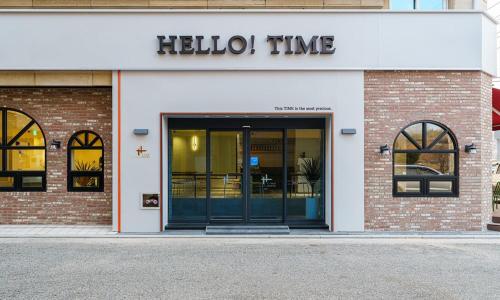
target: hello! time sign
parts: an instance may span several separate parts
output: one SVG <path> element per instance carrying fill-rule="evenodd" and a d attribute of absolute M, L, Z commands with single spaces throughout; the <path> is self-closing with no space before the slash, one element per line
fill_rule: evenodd
<path fill-rule="evenodd" d="M 169 54 L 174 55 L 222 55 L 228 53 L 239 55 L 246 53 L 253 54 L 256 52 L 255 41 L 255 37 L 253 34 L 248 38 L 241 35 L 234 35 L 224 41 L 218 35 L 214 35 L 207 37 L 200 35 L 193 36 L 191 35 L 171 35 L 167 36 L 163 35 L 157 35 L 158 48 L 157 53 L 161 55 Z M 333 55 L 336 49 L 334 45 L 334 35 L 315 36 L 309 38 L 305 38 L 300 35 L 268 35 L 266 41 L 269 45 L 270 54 L 275 55 L 283 54 L 286 55 L 301 55 L 310 54 Z"/>

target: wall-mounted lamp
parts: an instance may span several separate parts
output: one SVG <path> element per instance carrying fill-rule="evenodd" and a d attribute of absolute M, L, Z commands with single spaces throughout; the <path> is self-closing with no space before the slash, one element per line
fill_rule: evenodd
<path fill-rule="evenodd" d="M 344 135 L 355 135 L 356 133 L 356 129 L 354 128 L 342 128 L 341 130 L 341 134 Z"/>
<path fill-rule="evenodd" d="M 383 155 L 388 155 L 390 153 L 390 149 L 388 145 L 386 143 L 385 145 L 381 145 L 379 151 L 380 154 Z"/>
<path fill-rule="evenodd" d="M 133 132 L 134 135 L 148 135 L 149 131 L 148 129 L 134 129 Z"/>
<path fill-rule="evenodd" d="M 466 153 L 475 154 L 477 153 L 477 148 L 474 144 L 474 143 L 470 144 L 465 145 L 465 151 Z"/>
<path fill-rule="evenodd" d="M 57 150 L 61 148 L 61 141 L 52 140 L 52 141 L 49 148 L 52 150 Z"/>
<path fill-rule="evenodd" d="M 199 146 L 199 144 L 198 137 L 196 136 L 192 136 L 191 141 L 191 147 L 192 151 L 197 151 Z"/>

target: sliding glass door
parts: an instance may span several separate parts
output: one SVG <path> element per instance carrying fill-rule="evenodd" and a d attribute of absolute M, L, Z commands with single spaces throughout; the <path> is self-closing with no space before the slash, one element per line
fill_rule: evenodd
<path fill-rule="evenodd" d="M 243 190 L 244 154 L 244 138 L 243 131 L 225 130 L 227 131 L 210 131 L 210 172 L 209 176 L 210 188 L 209 206 L 210 208 L 210 220 L 215 221 L 225 221 L 244 222 L 244 194 Z"/>
<path fill-rule="evenodd" d="M 249 191 L 249 221 L 267 221 L 271 222 L 283 220 L 283 183 L 284 179 L 283 164 L 283 130 L 251 130 L 249 136 L 249 182 L 250 186 Z"/>
<path fill-rule="evenodd" d="M 244 120 L 212 119 L 205 120 L 195 119 L 181 119 L 169 124 L 170 129 L 169 134 L 169 224 L 259 224 L 268 223 L 303 224 L 324 224 L 324 124 L 317 119 L 295 120 L 248 119 Z"/>

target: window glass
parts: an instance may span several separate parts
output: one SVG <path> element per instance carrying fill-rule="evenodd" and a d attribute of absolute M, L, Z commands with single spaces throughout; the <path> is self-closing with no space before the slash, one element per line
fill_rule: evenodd
<path fill-rule="evenodd" d="M 395 159 L 395 167 L 394 169 L 395 175 L 423 175 L 427 176 L 454 175 L 454 153 L 395 153 L 394 157 Z"/>
<path fill-rule="evenodd" d="M 71 152 L 71 171 L 102 171 L 102 155 L 103 151 L 100 149 L 72 149 Z"/>
<path fill-rule="evenodd" d="M 390 9 L 397 10 L 413 10 L 414 8 L 414 0 L 391 0 L 390 3 Z"/>
<path fill-rule="evenodd" d="M 100 186 L 99 177 L 95 176 L 74 176 L 73 179 L 73 187 L 80 188 L 97 188 Z"/>
<path fill-rule="evenodd" d="M 210 154 L 211 158 L 210 198 L 238 198 L 242 197 L 242 183 L 243 161 L 243 133 L 240 131 L 217 131 L 211 133 L 211 140 L 210 144 L 211 148 Z"/>
<path fill-rule="evenodd" d="M 426 146 L 429 147 L 435 140 L 435 139 L 439 137 L 439 136 L 444 130 L 440 127 L 434 124 L 430 123 L 426 124 Z"/>
<path fill-rule="evenodd" d="M 432 193 L 451 193 L 453 184 L 452 181 L 430 181 L 429 186 L 429 192 Z"/>
<path fill-rule="evenodd" d="M 416 142 L 418 146 L 422 147 L 422 123 L 419 123 L 412 125 L 405 129 L 405 132 Z"/>
<path fill-rule="evenodd" d="M 2 145 L 3 141 L 3 111 L 0 110 L 0 145 Z M 1 150 L 0 153 L 1 155 Z M 1 167 L 1 163 L 0 165 Z"/>
<path fill-rule="evenodd" d="M 323 133 L 321 129 L 289 129 L 287 132 L 287 183 L 288 187 L 287 198 L 287 214 L 289 218 L 314 220 L 322 217 L 322 213 L 321 201 L 323 192 L 322 187 L 322 176 L 323 172 L 321 159 L 322 155 L 322 139 Z"/>
<path fill-rule="evenodd" d="M 13 188 L 14 186 L 14 177 L 11 177 L 3 176 L 1 177 L 0 178 L 0 188 Z"/>
<path fill-rule="evenodd" d="M 96 140 L 92 146 L 95 147 L 101 147 L 103 146 L 102 141 L 100 138 Z M 91 139 L 90 142 L 92 141 Z"/>
<path fill-rule="evenodd" d="M 42 176 L 23 176 L 22 179 L 22 187 L 25 188 L 41 188 L 43 185 L 43 181 Z"/>
<path fill-rule="evenodd" d="M 172 194 L 171 208 L 169 211 L 171 219 L 197 220 L 206 218 L 206 134 L 206 130 L 172 130 L 171 135 L 172 139 L 171 158 L 172 173 L 171 178 L 171 196 Z"/>
<path fill-rule="evenodd" d="M 45 170 L 45 150 L 41 149 L 21 149 L 17 150 L 7 150 L 7 171 L 41 171 Z"/>
<path fill-rule="evenodd" d="M 206 130 L 174 130 L 172 134 L 172 185 L 174 197 L 187 197 L 202 198 L 206 197 Z"/>
<path fill-rule="evenodd" d="M 404 150 L 416 150 L 417 148 L 411 141 L 407 139 L 407 137 L 402 134 L 399 134 L 396 140 L 394 147 L 395 149 Z"/>
<path fill-rule="evenodd" d="M 8 142 L 12 140 L 12 138 L 16 136 L 31 120 L 28 116 L 19 112 L 11 110 L 7 111 L 7 138 Z"/>
<path fill-rule="evenodd" d="M 39 126 L 37 124 L 33 124 L 30 128 L 19 137 L 12 146 L 16 147 L 17 146 L 45 146 L 45 142 Z"/>
<path fill-rule="evenodd" d="M 434 150 L 453 150 L 454 148 L 453 140 L 449 134 L 445 134 L 432 148 Z"/>
<path fill-rule="evenodd" d="M 22 112 L 11 110 L 7 108 L 0 108 L 0 144 L 4 147 L 0 151 L 0 187 L 9 187 L 16 190 L 29 190 L 33 188 L 41 189 L 44 188 L 45 178 L 46 174 L 41 172 L 34 176 L 33 173 L 23 173 L 31 171 L 45 171 L 45 139 L 41 129 L 34 120 Z"/>
<path fill-rule="evenodd" d="M 102 142 L 99 135 L 90 131 L 83 131 L 74 134 L 68 142 L 68 154 L 69 158 L 68 175 L 68 191 L 103 191 L 104 162 Z"/>
<path fill-rule="evenodd" d="M 420 181 L 398 181 L 397 184 L 397 191 L 400 193 L 420 193 L 421 186 Z"/>
<path fill-rule="evenodd" d="M 74 136 L 72 141 L 71 144 L 72 147 L 77 147 L 85 145 L 85 133 L 81 133 L 76 136 Z"/>
<path fill-rule="evenodd" d="M 393 180 L 394 194 L 399 194 L 412 193 L 408 196 L 420 195 L 424 196 L 433 193 L 446 193 L 442 196 L 455 196 L 458 192 L 453 186 L 458 179 L 458 175 L 456 163 L 459 152 L 456 146 L 456 142 L 451 131 L 442 125 L 431 121 L 426 121 L 414 124 L 402 130 L 421 143 L 423 134 L 421 130 L 425 127 L 425 141 L 420 149 L 409 149 L 406 142 L 399 135 L 394 143 L 393 164 L 394 176 Z M 417 178 L 418 180 L 418 192 L 416 192 Z"/>
<path fill-rule="evenodd" d="M 442 10 L 445 8 L 443 0 L 417 0 L 417 9 L 422 10 Z"/>

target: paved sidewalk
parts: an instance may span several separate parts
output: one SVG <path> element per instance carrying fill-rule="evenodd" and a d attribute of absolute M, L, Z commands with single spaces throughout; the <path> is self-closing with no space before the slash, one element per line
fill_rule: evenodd
<path fill-rule="evenodd" d="M 100 226 L 78 225 L 0 225 L 0 237 L 88 237 L 94 236 L 97 237 L 101 236 L 103 237 L 116 235 L 116 232 L 113 232 L 111 226 Z"/>
<path fill-rule="evenodd" d="M 256 235 L 206 235 L 204 230 L 168 230 L 161 233 L 119 233 L 112 231 L 111 226 L 66 225 L 0 225 L 0 238 L 106 238 L 208 238 L 275 238 L 279 239 L 296 238 L 314 238 L 329 239 L 333 238 L 378 239 L 470 239 L 500 239 L 500 232 L 491 231 L 477 232 L 329 232 L 328 230 L 312 229 L 292 229 L 289 235 L 272 235 L 268 234 Z"/>

